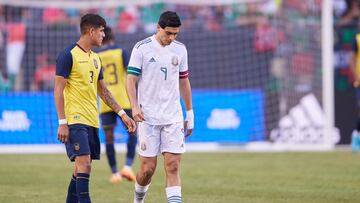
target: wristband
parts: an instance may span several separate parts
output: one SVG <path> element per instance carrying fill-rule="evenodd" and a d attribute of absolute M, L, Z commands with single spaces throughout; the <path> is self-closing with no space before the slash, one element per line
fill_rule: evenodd
<path fill-rule="evenodd" d="M 121 118 L 122 116 L 123 115 L 127 113 L 122 109 L 117 113 Z"/>
<path fill-rule="evenodd" d="M 185 121 L 189 122 L 187 124 L 187 128 L 189 129 L 193 129 L 194 127 L 194 114 L 193 109 L 186 111 L 186 116 Z"/>
<path fill-rule="evenodd" d="M 59 119 L 58 122 L 59 125 L 62 125 L 67 124 L 67 120 L 65 119 Z"/>

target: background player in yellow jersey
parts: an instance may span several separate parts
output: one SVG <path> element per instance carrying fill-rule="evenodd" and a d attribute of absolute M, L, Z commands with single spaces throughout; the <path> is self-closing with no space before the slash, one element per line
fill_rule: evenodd
<path fill-rule="evenodd" d="M 107 85 L 107 87 L 116 100 L 130 117 L 132 115 L 130 103 L 126 91 L 126 75 L 129 58 L 129 54 L 119 46 L 115 44 L 115 37 L 110 27 L 106 27 L 104 30 L 105 34 L 103 41 L 103 45 L 98 53 L 100 57 L 103 69 L 104 80 Z M 114 146 L 114 129 L 116 125 L 118 115 L 102 101 L 100 101 L 100 112 L 101 124 L 105 132 L 106 152 L 108 162 L 112 172 L 110 182 L 115 183 L 120 182 L 122 178 L 120 177 L 124 177 L 130 181 L 135 181 L 135 175 L 132 170 L 131 167 L 134 161 L 137 138 L 135 133 L 128 133 L 127 146 L 127 151 L 124 168 L 121 171 L 121 175 L 119 174 L 116 161 L 116 154 Z"/>
<path fill-rule="evenodd" d="M 66 202 L 69 203 L 86 203 L 91 202 L 89 192 L 89 181 L 92 159 L 100 159 L 100 146 L 98 134 L 98 130 L 99 124 L 98 120 L 97 95 L 109 106 L 118 113 L 130 132 L 134 132 L 136 127 L 134 122 L 117 103 L 107 88 L 103 78 L 102 69 L 99 56 L 90 49 L 95 46 L 101 46 L 104 35 L 105 21 L 101 16 L 94 14 L 86 14 L 81 19 L 80 26 L 81 36 L 77 43 L 72 44 L 60 53 L 57 60 L 54 93 L 56 108 L 59 120 L 58 135 L 58 139 L 65 144 L 68 157 L 71 161 L 75 161 L 73 176 L 69 184 Z"/>
<path fill-rule="evenodd" d="M 350 68 L 354 76 L 354 85 L 356 93 L 357 102 L 358 114 L 358 118 L 356 123 L 356 127 L 353 132 L 351 142 L 352 150 L 356 152 L 360 150 L 360 54 L 359 50 L 360 44 L 360 33 L 358 33 L 355 37 L 354 41 L 353 42 L 353 50 L 350 57 Z"/>

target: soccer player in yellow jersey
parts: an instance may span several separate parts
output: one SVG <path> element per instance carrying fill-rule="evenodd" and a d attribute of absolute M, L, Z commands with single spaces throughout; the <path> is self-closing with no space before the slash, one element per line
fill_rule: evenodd
<path fill-rule="evenodd" d="M 98 53 L 100 57 L 103 69 L 104 76 L 104 80 L 109 90 L 119 104 L 123 107 L 126 113 L 131 117 L 132 113 L 130 103 L 126 91 L 125 82 L 126 84 L 126 75 L 129 58 L 129 54 L 119 46 L 115 44 L 115 37 L 110 27 L 106 27 L 104 30 L 105 34 L 103 41 L 103 45 Z M 127 152 L 124 166 L 121 171 L 121 175 L 118 171 L 116 160 L 116 154 L 114 146 L 114 129 L 116 125 L 118 115 L 102 101 L 100 101 L 100 114 L 101 124 L 105 132 L 106 152 L 108 161 L 112 174 L 110 181 L 112 183 L 119 183 L 123 177 L 131 181 L 135 181 L 135 175 L 132 170 L 131 167 L 134 161 L 137 138 L 135 133 L 128 133 L 127 146 Z"/>
<path fill-rule="evenodd" d="M 91 169 L 91 162 L 95 159 L 100 159 L 100 146 L 98 134 L 99 123 L 98 120 L 97 95 L 120 116 L 125 124 L 129 132 L 133 132 L 137 129 L 134 122 L 117 103 L 107 88 L 103 78 L 102 68 L 99 56 L 90 49 L 95 46 L 101 46 L 104 36 L 105 21 L 101 16 L 94 14 L 86 14 L 81 19 L 80 25 L 81 35 L 80 39 L 75 43 L 68 47 L 59 54 L 56 64 L 56 74 L 54 92 L 55 103 L 59 120 L 58 135 L 58 140 L 65 143 L 67 154 L 70 160 L 75 162 L 74 167 L 73 176 L 69 184 L 66 202 L 69 203 L 87 203 L 91 202 L 89 192 L 89 180 Z"/>

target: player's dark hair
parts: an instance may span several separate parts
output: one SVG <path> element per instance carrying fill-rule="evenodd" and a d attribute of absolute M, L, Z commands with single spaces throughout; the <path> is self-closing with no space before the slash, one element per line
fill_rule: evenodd
<path fill-rule="evenodd" d="M 114 41 L 115 40 L 114 33 L 113 33 L 111 28 L 107 26 L 106 26 L 104 30 L 105 36 L 103 39 L 103 42 L 101 43 L 105 44 L 111 41 Z"/>
<path fill-rule="evenodd" d="M 170 11 L 166 11 L 161 14 L 158 22 L 159 26 L 163 29 L 166 27 L 179 27 L 181 26 L 181 22 L 179 17 L 176 12 Z"/>
<path fill-rule="evenodd" d="M 106 21 L 100 15 L 94 14 L 89 14 L 91 13 L 87 14 L 86 13 L 83 17 L 82 15 L 80 25 L 81 34 L 85 34 L 90 28 L 95 28 L 106 27 Z"/>

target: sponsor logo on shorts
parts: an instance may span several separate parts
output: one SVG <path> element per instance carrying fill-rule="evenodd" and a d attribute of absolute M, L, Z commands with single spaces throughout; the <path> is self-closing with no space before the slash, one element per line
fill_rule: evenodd
<path fill-rule="evenodd" d="M 79 143 L 75 143 L 74 145 L 74 149 L 77 151 L 80 150 L 80 144 Z"/>
<path fill-rule="evenodd" d="M 144 151 L 146 150 L 146 145 L 143 141 L 143 143 L 141 143 L 141 150 Z"/>

